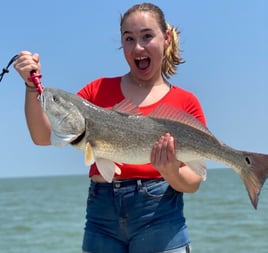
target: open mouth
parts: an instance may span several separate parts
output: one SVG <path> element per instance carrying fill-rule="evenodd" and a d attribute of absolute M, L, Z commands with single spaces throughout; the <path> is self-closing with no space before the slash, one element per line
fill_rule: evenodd
<path fill-rule="evenodd" d="M 143 70 L 147 69 L 150 65 L 150 63 L 151 61 L 149 57 L 142 57 L 135 59 L 135 63 L 138 69 Z"/>

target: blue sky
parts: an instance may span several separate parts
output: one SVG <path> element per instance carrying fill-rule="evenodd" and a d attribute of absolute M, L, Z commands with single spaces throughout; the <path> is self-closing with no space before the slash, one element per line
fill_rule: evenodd
<path fill-rule="evenodd" d="M 152 1 L 165 11 L 167 22 L 179 27 L 181 34 L 181 46 L 186 63 L 180 66 L 177 75 L 170 79 L 172 83 L 189 90 L 197 95 L 204 108 L 209 129 L 221 140 L 234 148 L 257 152 L 268 153 L 268 138 L 267 134 L 268 118 L 268 59 L 268 15 L 267 17 L 268 1 L 262 0 L 204 0 L 200 1 L 188 0 L 175 1 L 171 0 Z M 75 92 L 84 85 L 97 77 L 122 75 L 128 71 L 128 67 L 123 56 L 122 50 L 118 50 L 120 43 L 119 21 L 121 13 L 139 1 L 101 1 L 78 0 L 74 1 L 46 1 L 14 0 L 1 2 L 0 68 L 5 67 L 11 57 L 23 50 L 40 53 L 44 86 L 64 89 L 71 92 Z M 84 164 L 83 153 L 70 147 L 39 147 L 32 144 L 26 125 L 24 115 L 24 84 L 14 69 L 10 67 L 10 73 L 6 75 L 0 85 L 1 125 L 1 142 L 0 177 L 52 175 L 59 174 L 87 174 L 88 169 Z M 224 164 L 208 163 L 209 167 L 224 167 Z"/>

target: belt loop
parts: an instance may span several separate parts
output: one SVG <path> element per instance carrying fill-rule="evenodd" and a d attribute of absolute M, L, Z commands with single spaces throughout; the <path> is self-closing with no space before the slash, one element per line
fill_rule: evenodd
<path fill-rule="evenodd" d="M 138 179 L 137 182 L 137 189 L 139 192 L 142 188 L 142 183 L 141 179 Z"/>

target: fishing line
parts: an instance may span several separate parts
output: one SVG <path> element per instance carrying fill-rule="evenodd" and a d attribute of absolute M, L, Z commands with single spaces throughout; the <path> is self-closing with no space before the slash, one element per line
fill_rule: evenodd
<path fill-rule="evenodd" d="M 30 77 L 28 79 L 30 82 L 34 82 L 33 83 L 36 88 L 36 90 L 39 94 L 40 95 L 42 93 L 43 89 L 42 82 L 41 84 L 41 79 L 42 75 L 38 73 L 37 74 L 35 70 L 32 70 L 30 73 Z M 9 69 L 8 69 L 13 62 L 17 59 L 18 55 L 13 56 L 5 68 L 2 69 L 2 73 L 0 75 L 0 82 L 2 81 L 3 77 L 6 73 L 9 73 Z"/>
<path fill-rule="evenodd" d="M 15 56 L 11 58 L 11 59 L 5 68 L 2 69 L 2 73 L 0 75 L 0 83 L 2 81 L 3 77 L 6 73 L 9 73 L 9 69 L 8 69 L 13 62 L 17 59 L 18 55 L 15 55 Z"/>

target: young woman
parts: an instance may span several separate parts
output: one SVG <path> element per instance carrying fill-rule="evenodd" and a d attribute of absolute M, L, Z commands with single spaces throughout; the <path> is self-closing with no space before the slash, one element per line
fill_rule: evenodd
<path fill-rule="evenodd" d="M 133 165 L 129 164 L 118 164 L 122 172 L 120 176 L 116 174 L 112 183 L 107 183 L 100 174 L 96 165 L 91 166 L 89 176 L 91 180 L 87 205 L 87 211 L 83 245 L 83 252 L 92 253 L 112 252 L 117 253 L 169 253 L 190 252 L 189 243 L 185 219 L 183 212 L 183 192 L 194 192 L 198 190 L 202 178 L 196 174 L 188 167 L 176 159 L 175 150 L 176 141 L 171 134 L 167 133 L 158 139 L 152 147 L 150 164 Z M 79 91 L 78 95 L 101 107 L 109 108 L 125 99 L 129 99 L 137 106 L 144 115 L 148 115 L 163 103 L 186 111 L 205 124 L 205 118 L 199 101 L 193 94 L 169 83 L 168 78 L 176 73 L 176 66 L 183 62 L 180 56 L 178 30 L 166 22 L 162 10 L 156 5 L 149 3 L 133 5 L 121 18 L 120 28 L 122 48 L 129 67 L 129 72 L 121 76 L 105 78 L 100 78 L 89 83 Z M 25 108 L 27 124 L 34 143 L 38 145 L 50 145 L 50 125 L 48 119 L 41 109 L 34 86 L 28 80 L 31 69 L 40 72 L 40 63 L 38 54 L 22 51 L 15 63 L 14 66 L 26 83 L 26 93 Z"/>

